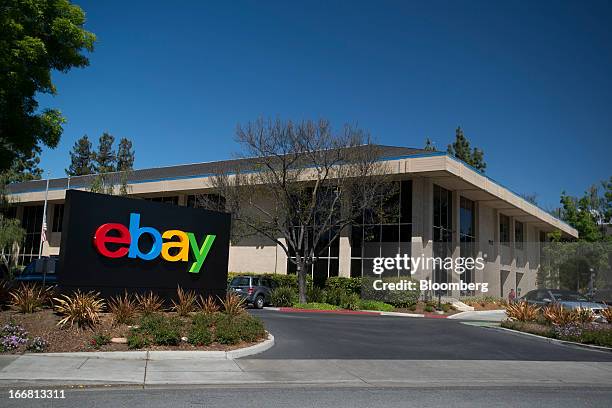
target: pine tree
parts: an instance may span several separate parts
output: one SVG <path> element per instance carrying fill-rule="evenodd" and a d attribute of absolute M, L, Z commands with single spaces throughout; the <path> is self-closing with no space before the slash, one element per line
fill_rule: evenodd
<path fill-rule="evenodd" d="M 483 173 L 485 172 L 486 164 L 484 161 L 484 152 L 477 148 L 471 149 L 469 140 L 465 137 L 462 128 L 457 126 L 456 133 L 456 140 L 452 145 L 448 145 L 447 152 Z"/>
<path fill-rule="evenodd" d="M 609 180 L 601 182 L 604 190 L 603 206 L 604 206 L 603 214 L 604 212 L 604 222 L 608 223 L 612 223 L 612 175 Z"/>
<path fill-rule="evenodd" d="M 96 173 L 105 173 L 115 171 L 116 167 L 117 157 L 113 147 L 115 137 L 106 132 L 105 131 L 99 139 L 98 151 L 94 153 L 94 169 Z"/>
<path fill-rule="evenodd" d="M 92 145 L 87 135 L 85 135 L 76 141 L 70 154 L 71 159 L 71 163 L 68 169 L 64 169 L 68 176 L 76 176 L 85 175 L 93 173 L 92 152 Z"/>
<path fill-rule="evenodd" d="M 135 157 L 135 153 L 132 147 L 132 142 L 126 138 L 122 138 L 119 143 L 117 157 L 117 171 L 123 171 L 132 170 L 134 162 Z"/>
<path fill-rule="evenodd" d="M 429 138 L 426 138 L 426 140 L 424 148 L 425 151 L 436 151 L 435 147 L 432 142 Z"/>
<path fill-rule="evenodd" d="M 40 162 L 40 147 L 36 147 L 28 154 L 18 153 L 10 168 L 6 173 L 5 178 L 5 182 L 10 183 L 21 182 L 40 179 L 43 173 L 42 169 L 38 167 Z"/>

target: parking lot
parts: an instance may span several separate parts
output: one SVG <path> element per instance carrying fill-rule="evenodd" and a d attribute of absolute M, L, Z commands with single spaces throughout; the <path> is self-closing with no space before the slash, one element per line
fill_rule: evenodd
<path fill-rule="evenodd" d="M 467 324 L 456 320 L 319 313 L 289 313 L 263 309 L 249 312 L 263 319 L 269 331 L 276 336 L 276 344 L 272 349 L 251 358 L 268 359 L 367 359 L 412 360 L 512 360 L 535 361 L 612 361 L 612 353 L 597 351 L 551 343 L 545 340 L 490 328 Z"/>

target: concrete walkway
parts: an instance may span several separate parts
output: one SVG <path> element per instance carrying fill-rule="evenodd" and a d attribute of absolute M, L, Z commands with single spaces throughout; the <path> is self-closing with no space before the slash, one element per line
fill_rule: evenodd
<path fill-rule="evenodd" d="M 124 360 L 83 357 L 21 355 L 23 356 L 0 356 L 0 386 L 51 385 L 118 385 L 123 384 L 139 386 L 178 385 L 247 385 L 252 384 L 285 385 L 412 386 L 473 386 L 485 384 L 489 386 L 567 386 L 612 387 L 612 362 L 544 362 L 540 361 L 390 360 L 304 360 L 208 359 L 140 360 L 134 359 Z"/>
<path fill-rule="evenodd" d="M 488 311 L 471 311 L 461 312 L 450 316 L 447 318 L 452 319 L 470 321 L 478 321 L 499 322 L 506 319 L 506 315 L 505 310 L 492 310 Z"/>

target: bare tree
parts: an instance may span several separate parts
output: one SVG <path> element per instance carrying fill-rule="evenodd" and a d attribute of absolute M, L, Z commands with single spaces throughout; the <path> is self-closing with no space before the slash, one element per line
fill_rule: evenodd
<path fill-rule="evenodd" d="M 266 237 L 280 246 L 296 266 L 300 302 L 306 302 L 306 274 L 309 268 L 340 234 L 342 230 L 350 224 L 367 209 L 375 208 L 380 196 L 389 188 L 388 171 L 380 160 L 380 147 L 371 144 L 368 132 L 346 125 L 340 133 L 334 133 L 326 120 L 297 123 L 261 119 L 237 129 L 237 140 L 243 148 L 243 160 L 233 161 L 219 168 L 212 180 L 215 193 L 224 198 L 225 209 L 232 213 L 234 241 L 252 235 Z M 209 200 L 209 204 L 218 206 L 219 200 Z"/>

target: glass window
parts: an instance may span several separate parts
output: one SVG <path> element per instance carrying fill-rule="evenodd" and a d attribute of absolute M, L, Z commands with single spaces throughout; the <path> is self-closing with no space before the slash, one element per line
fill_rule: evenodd
<path fill-rule="evenodd" d="M 52 232 L 61 232 L 62 230 L 63 217 L 64 209 L 64 204 L 55 204 L 54 206 L 53 215 Z"/>
<path fill-rule="evenodd" d="M 500 244 L 508 246 L 510 241 L 510 220 L 508 216 L 502 214 L 501 213 L 499 217 L 500 221 Z"/>
<path fill-rule="evenodd" d="M 372 208 L 364 210 L 361 216 L 356 217 L 355 222 L 351 227 L 351 276 L 355 277 L 372 274 L 372 258 L 383 256 L 394 257 L 398 254 L 410 254 L 411 246 L 412 199 L 412 180 L 407 180 L 395 182 L 381 193 L 379 202 Z"/>
<path fill-rule="evenodd" d="M 437 242 L 449 242 L 452 238 L 452 192 L 437 185 L 434 185 L 434 201 L 433 199 L 434 215 L 433 224 L 434 230 L 434 236 L 437 236 Z M 438 235 L 435 234 L 435 229 L 438 229 Z"/>
<path fill-rule="evenodd" d="M 25 206 L 23 212 L 22 225 L 26 232 L 23 247 L 22 245 L 20 257 L 21 264 L 29 264 L 32 260 L 37 258 L 39 250 L 42 226 L 43 212 L 44 210 L 42 205 L 37 205 L 35 206 Z"/>
<path fill-rule="evenodd" d="M 188 195 L 186 206 L 194 208 L 205 208 L 214 210 L 219 211 L 225 211 L 226 207 L 226 198 L 218 194 L 199 194 L 197 195 Z"/>
<path fill-rule="evenodd" d="M 475 257 L 477 252 L 476 247 L 475 218 L 475 203 L 464 197 L 460 197 L 460 229 L 459 233 L 460 241 L 460 255 L 463 257 Z M 467 283 L 471 283 L 475 281 L 475 269 L 466 269 L 461 276 L 461 280 Z M 468 296 L 475 295 L 474 291 L 463 290 L 461 292 L 461 296 Z"/>
<path fill-rule="evenodd" d="M 165 203 L 174 205 L 178 205 L 178 196 L 166 196 L 164 197 L 153 197 L 145 198 L 145 200 L 149 201 Z"/>
<path fill-rule="evenodd" d="M 452 192 L 434 184 L 433 189 L 433 205 L 434 209 L 433 230 L 433 253 L 434 257 L 439 257 L 444 258 L 452 255 Z M 433 272 L 433 278 L 435 283 L 448 283 L 450 278 L 449 272 L 440 265 L 436 265 Z M 435 294 L 447 295 L 447 291 L 440 291 Z"/>
<path fill-rule="evenodd" d="M 400 212 L 400 222 L 403 224 L 412 223 L 412 180 L 405 180 L 401 182 L 401 186 L 400 203 L 401 207 Z"/>
<path fill-rule="evenodd" d="M 464 197 L 460 197 L 460 238 L 465 241 L 470 241 L 474 240 L 475 236 L 475 206 L 474 202 Z"/>
<path fill-rule="evenodd" d="M 516 221 L 515 222 L 515 247 L 518 249 L 523 249 L 524 235 L 524 227 L 523 223 Z"/>
<path fill-rule="evenodd" d="M 544 301 L 544 299 L 550 299 L 550 296 L 548 291 L 546 290 L 538 290 L 536 294 L 536 300 L 539 301 Z"/>
<path fill-rule="evenodd" d="M 231 282 L 230 286 L 249 286 L 249 278 L 247 277 L 235 277 Z"/>

